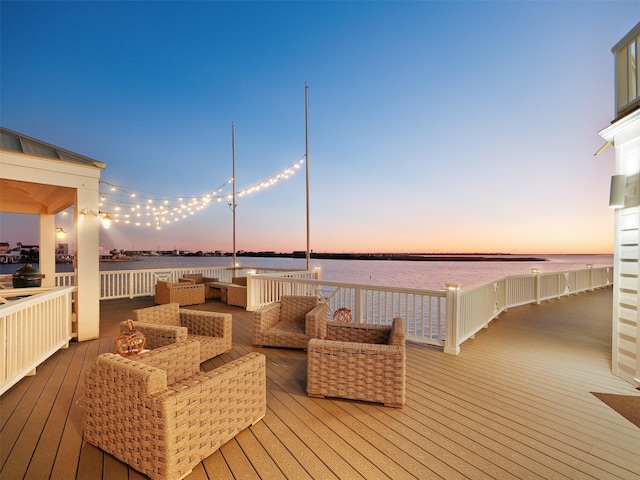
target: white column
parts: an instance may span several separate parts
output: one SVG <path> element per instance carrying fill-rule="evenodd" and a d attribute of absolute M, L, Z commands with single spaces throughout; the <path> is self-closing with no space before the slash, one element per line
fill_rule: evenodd
<path fill-rule="evenodd" d="M 44 276 L 41 283 L 43 287 L 55 287 L 55 248 L 56 236 L 55 215 L 41 214 L 39 217 L 39 270 Z"/>
<path fill-rule="evenodd" d="M 99 231 L 101 219 L 92 213 L 82 214 L 82 211 L 98 213 L 99 209 L 98 181 L 96 180 L 94 189 L 78 189 L 76 195 L 75 213 L 76 233 L 76 280 L 77 292 L 75 301 L 78 327 L 78 340 L 83 341 L 99 337 L 100 310 L 99 255 Z"/>

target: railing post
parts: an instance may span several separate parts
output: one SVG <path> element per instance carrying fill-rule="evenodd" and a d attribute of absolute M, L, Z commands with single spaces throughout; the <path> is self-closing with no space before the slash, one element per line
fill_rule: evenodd
<path fill-rule="evenodd" d="M 591 264 L 587 264 L 587 268 L 589 272 L 589 291 L 594 291 L 594 284 L 593 265 Z"/>
<path fill-rule="evenodd" d="M 248 270 L 246 275 L 247 277 L 247 302 L 246 311 L 254 311 L 254 300 L 253 296 L 254 288 L 254 280 L 253 275 L 256 273 L 255 270 Z"/>
<path fill-rule="evenodd" d="M 132 299 L 134 298 L 134 274 L 131 270 L 128 275 L 129 279 L 129 298 Z"/>
<path fill-rule="evenodd" d="M 452 354 L 456 355 L 460 353 L 460 344 L 458 336 L 460 325 L 460 296 L 459 298 L 460 285 L 455 283 L 447 283 L 445 295 L 446 303 L 446 329 L 444 353 Z"/>
<path fill-rule="evenodd" d="M 363 302 L 362 296 L 364 293 L 360 287 L 355 287 L 355 311 L 354 320 L 356 324 L 361 324 L 363 319 L 363 310 L 362 306 Z"/>
<path fill-rule="evenodd" d="M 535 303 L 539 305 L 540 304 L 541 290 L 540 274 L 540 270 L 541 269 L 533 267 L 535 268 L 531 268 L 531 273 L 535 275 L 534 280 L 534 287 L 535 293 L 534 295 L 535 299 Z"/>

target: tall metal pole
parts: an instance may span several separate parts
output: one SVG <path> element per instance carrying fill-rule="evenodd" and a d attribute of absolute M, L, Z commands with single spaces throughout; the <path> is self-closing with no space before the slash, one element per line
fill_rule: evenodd
<path fill-rule="evenodd" d="M 236 201 L 236 186 L 235 163 L 235 125 L 232 121 L 232 187 L 232 201 L 233 223 L 233 252 L 232 256 L 233 262 L 233 267 L 236 268 Z"/>
<path fill-rule="evenodd" d="M 309 178 L 309 145 L 308 122 L 308 97 L 309 87 L 308 82 L 305 82 L 305 153 L 306 175 L 306 237 L 307 241 L 306 250 L 306 268 L 308 272 L 310 269 L 310 213 Z"/>

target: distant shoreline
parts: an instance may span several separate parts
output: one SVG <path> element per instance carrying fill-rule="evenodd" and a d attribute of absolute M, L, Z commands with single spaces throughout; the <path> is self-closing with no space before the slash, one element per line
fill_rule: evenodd
<path fill-rule="evenodd" d="M 450 262 L 461 261 L 486 262 L 532 262 L 549 261 L 544 257 L 522 256 L 504 254 L 403 254 L 383 253 L 379 254 L 361 253 L 323 253 L 311 252 L 310 257 L 314 259 L 347 260 L 378 260 L 401 261 L 446 261 Z M 242 257 L 273 257 L 302 258 L 306 258 L 306 252 L 281 253 L 263 252 L 243 252 L 235 256 Z"/>

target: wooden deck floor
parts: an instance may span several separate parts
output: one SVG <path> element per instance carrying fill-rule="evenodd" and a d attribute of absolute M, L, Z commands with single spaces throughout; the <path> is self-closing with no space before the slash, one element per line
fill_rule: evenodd
<path fill-rule="evenodd" d="M 592 391 L 640 396 L 638 389 L 611 375 L 611 288 L 507 311 L 472 340 L 465 343 L 459 356 L 446 355 L 436 348 L 408 345 L 407 372 L 407 404 L 400 410 L 362 402 L 308 398 L 305 393 L 306 371 L 305 351 L 270 348 L 258 349 L 267 355 L 268 411 L 264 420 L 246 430 L 200 464 L 187 479 L 406 479 L 410 478 L 475 479 L 514 478 L 541 479 L 640 479 L 640 429 L 593 396 Z M 1 479 L 137 479 L 145 477 L 82 440 L 83 372 L 98 354 L 112 350 L 118 322 L 127 318 L 131 309 L 152 305 L 152 298 L 103 301 L 100 340 L 72 344 L 43 363 L 34 377 L 26 378 L 1 397 L 0 470 Z M 255 349 L 250 344 L 251 313 L 210 301 L 196 308 L 232 312 L 234 316 L 234 350 L 202 365 L 206 371 Z"/>

